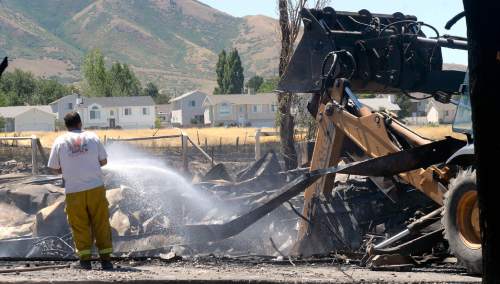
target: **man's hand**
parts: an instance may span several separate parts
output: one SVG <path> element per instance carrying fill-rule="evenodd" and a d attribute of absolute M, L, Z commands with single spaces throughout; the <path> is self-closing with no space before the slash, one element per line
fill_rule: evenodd
<path fill-rule="evenodd" d="M 103 159 L 105 160 L 100 160 L 99 162 L 101 167 L 106 165 L 107 163 L 107 159 Z"/>
<path fill-rule="evenodd" d="M 53 174 L 56 175 L 62 174 L 62 169 L 60 168 L 58 169 L 50 168 Z"/>

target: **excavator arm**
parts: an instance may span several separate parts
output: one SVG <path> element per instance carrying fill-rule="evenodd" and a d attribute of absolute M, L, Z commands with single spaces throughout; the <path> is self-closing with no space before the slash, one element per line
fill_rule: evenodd
<path fill-rule="evenodd" d="M 372 93 L 419 92 L 435 95 L 439 101 L 447 102 L 452 94 L 457 92 L 465 74 L 461 71 L 443 70 L 442 47 L 467 50 L 467 39 L 451 36 L 441 36 L 435 28 L 418 20 L 415 16 L 405 15 L 401 13 L 387 14 L 373 14 L 366 10 L 351 12 L 337 11 L 330 7 L 321 10 L 303 9 L 301 13 L 304 25 L 304 34 L 278 86 L 278 91 L 296 93 L 319 93 L 328 86 L 328 71 L 332 60 L 331 52 L 339 53 L 338 63 L 333 71 L 335 77 L 349 78 L 352 90 L 359 92 Z M 425 35 L 423 29 L 429 30 L 436 34 L 433 38 Z"/>

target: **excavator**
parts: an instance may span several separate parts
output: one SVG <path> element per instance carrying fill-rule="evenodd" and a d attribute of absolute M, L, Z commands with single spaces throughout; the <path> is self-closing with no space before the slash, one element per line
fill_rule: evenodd
<path fill-rule="evenodd" d="M 385 158 L 388 173 L 381 175 L 376 173 L 380 168 L 366 174 L 381 191 L 390 196 L 405 187 L 419 191 L 436 205 L 434 210 L 398 234 L 369 248 L 370 253 L 392 253 L 409 249 L 412 245 L 417 247 L 439 234 L 444 234 L 450 250 L 471 273 L 480 273 L 482 269 L 481 241 L 474 161 L 474 153 L 468 83 L 468 77 L 465 71 L 443 70 L 442 48 L 467 50 L 467 38 L 440 34 L 435 27 L 420 21 L 414 16 L 397 13 L 391 14 L 373 14 L 365 9 L 356 13 L 337 11 L 329 7 L 321 10 L 305 9 L 301 12 L 304 25 L 304 34 L 279 85 L 279 91 L 289 93 L 313 93 L 308 109 L 317 120 L 318 131 L 311 163 L 311 171 L 337 166 L 342 160 L 354 163 Z M 417 100 L 432 99 L 445 104 L 453 103 L 458 105 L 453 127 L 453 131 L 464 134 L 464 140 L 449 137 L 440 141 L 434 141 L 419 135 L 407 127 L 394 114 L 384 111 L 372 111 L 361 103 L 354 92 L 383 94 L 394 93 Z M 313 226 L 323 218 L 335 218 L 335 213 L 320 208 L 331 201 L 334 186 L 335 173 L 323 176 L 305 190 L 305 201 L 303 214 L 310 222 L 301 220 L 298 241 L 299 252 L 318 249 L 318 244 L 328 244 L 328 234 L 322 233 L 322 226 Z M 428 226 L 440 216 L 441 224 L 437 229 L 417 239 L 392 249 L 387 248 L 415 231 Z M 450 29 L 465 13 L 460 13 L 449 21 L 445 28 Z M 430 38 L 424 34 L 423 29 L 429 30 L 436 35 Z M 419 162 L 426 166 L 405 168 L 410 164 Z M 417 97 L 410 94 L 417 92 L 426 95 Z M 390 170 L 399 172 L 395 176 Z"/>
<path fill-rule="evenodd" d="M 409 204 L 409 214 L 419 211 L 420 215 L 407 221 L 404 230 L 366 245 L 367 260 L 377 255 L 412 254 L 423 249 L 431 250 L 438 240 L 445 239 L 449 250 L 470 273 L 479 274 L 482 270 L 481 236 L 480 232 L 470 103 L 467 71 L 444 70 L 441 48 L 449 48 L 467 51 L 467 38 L 440 34 L 436 28 L 419 20 L 414 16 L 400 13 L 388 14 L 376 14 L 366 10 L 346 12 L 327 7 L 323 9 L 302 9 L 301 14 L 304 26 L 304 33 L 278 86 L 278 91 L 287 94 L 312 94 L 307 109 L 317 119 L 317 132 L 309 170 L 284 186 L 263 205 L 225 224 L 205 225 L 188 225 L 185 230 L 193 242 L 223 239 L 237 234 L 294 196 L 303 193 L 305 200 L 294 250 L 297 255 L 311 255 L 329 252 L 341 248 L 359 249 L 364 233 L 354 213 L 368 210 L 370 203 L 351 202 L 345 206 L 336 206 L 345 194 L 335 181 L 336 173 L 368 177 L 371 185 L 386 196 L 397 215 L 402 212 L 401 203 Z M 394 94 L 408 97 L 414 100 L 433 99 L 441 103 L 458 105 L 452 130 L 463 135 L 461 139 L 450 137 L 436 141 L 422 136 L 411 130 L 393 113 L 383 110 L 373 110 L 362 104 L 355 93 Z M 446 24 L 447 30 L 465 15 L 461 12 Z M 371 226 L 377 225 L 377 214 L 368 213 Z M 366 187 L 353 184 L 354 190 L 362 195 Z M 424 30 L 434 33 L 433 37 L 425 35 Z"/>

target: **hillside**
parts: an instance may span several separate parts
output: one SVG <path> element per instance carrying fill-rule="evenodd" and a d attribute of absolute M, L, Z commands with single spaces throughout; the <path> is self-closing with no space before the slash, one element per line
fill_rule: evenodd
<path fill-rule="evenodd" d="M 96 47 L 101 49 L 109 63 L 117 60 L 131 65 L 143 82 L 152 81 L 171 91 L 181 92 L 195 88 L 211 91 L 215 85 L 215 75 L 213 71 L 218 53 L 224 48 L 237 47 L 240 51 L 247 77 L 254 74 L 268 76 L 276 74 L 279 46 L 277 38 L 277 21 L 263 16 L 250 16 L 242 18 L 233 17 L 194 0 L 46 0 L 42 1 L 22 0 L 1 0 L 0 5 L 0 55 L 8 55 L 13 61 L 10 68 L 17 67 L 47 77 L 55 76 L 64 82 L 72 82 L 80 80 L 80 66 L 83 55 L 89 50 Z"/>

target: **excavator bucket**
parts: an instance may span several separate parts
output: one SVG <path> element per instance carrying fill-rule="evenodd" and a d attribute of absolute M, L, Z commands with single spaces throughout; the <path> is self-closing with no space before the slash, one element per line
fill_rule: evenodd
<path fill-rule="evenodd" d="M 338 77 L 348 77 L 351 81 L 351 89 L 360 92 L 397 92 L 401 90 L 412 92 L 437 93 L 437 92 L 454 93 L 458 90 L 464 76 L 462 71 L 443 70 L 443 61 L 441 51 L 441 47 L 460 49 L 467 49 L 467 42 L 461 38 L 453 37 L 438 37 L 429 38 L 422 32 L 422 28 L 430 26 L 418 21 L 416 17 L 397 13 L 391 15 L 387 14 L 373 14 L 366 10 L 362 10 L 357 13 L 336 11 L 331 6 L 322 10 L 304 9 L 300 13 L 304 24 L 304 33 L 278 86 L 278 91 L 298 93 L 317 93 L 321 91 L 325 75 L 324 68 L 330 64 L 327 59 L 330 52 L 337 51 L 348 51 L 355 61 L 341 56 L 339 70 L 352 70 L 346 74 L 337 74 Z"/>

